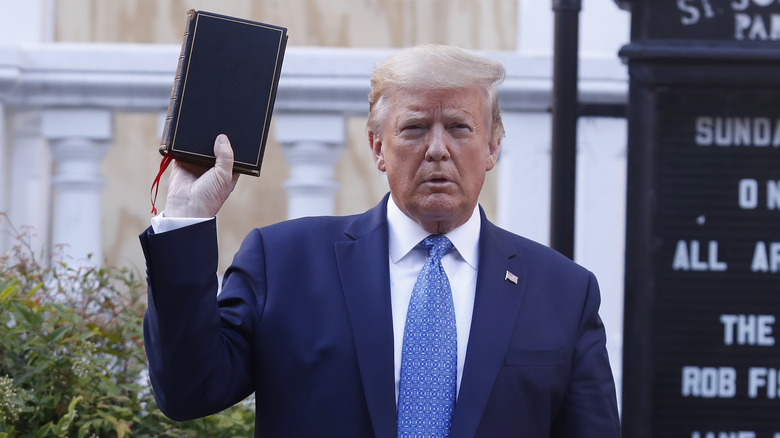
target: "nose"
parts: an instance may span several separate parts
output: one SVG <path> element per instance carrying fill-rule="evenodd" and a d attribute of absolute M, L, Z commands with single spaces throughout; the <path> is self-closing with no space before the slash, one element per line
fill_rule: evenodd
<path fill-rule="evenodd" d="M 443 126 L 435 125 L 430 131 L 429 133 L 426 151 L 426 160 L 433 161 L 439 161 L 448 159 L 450 157 L 450 153 L 447 140 L 446 131 Z"/>

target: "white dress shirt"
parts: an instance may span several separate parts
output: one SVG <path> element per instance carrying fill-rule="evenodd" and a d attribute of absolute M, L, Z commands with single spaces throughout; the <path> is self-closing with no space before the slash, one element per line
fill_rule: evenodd
<path fill-rule="evenodd" d="M 389 268 L 394 340 L 394 368 L 396 401 L 398 397 L 403 337 L 408 307 L 414 285 L 427 257 L 427 252 L 417 244 L 430 234 L 401 211 L 390 196 L 388 201 L 387 214 L 389 229 Z M 442 264 L 447 275 L 452 289 L 457 331 L 457 387 L 459 391 L 462 376 L 472 317 L 476 286 L 478 263 L 478 245 L 481 223 L 481 217 L 476 206 L 469 220 L 464 224 L 446 234 L 454 247 L 442 259 Z M 152 228 L 155 233 L 161 233 L 215 218 L 169 218 L 162 213 L 152 218 Z"/>
<path fill-rule="evenodd" d="M 387 216 L 389 227 L 389 266 L 394 338 L 394 362 L 396 401 L 399 393 L 401 359 L 404 330 L 408 308 L 415 282 L 427 258 L 427 252 L 417 244 L 430 234 L 402 212 L 390 196 L 388 201 Z M 446 234 L 455 247 L 442 258 L 442 264 L 451 285 L 456 320 L 457 340 L 457 388 L 459 389 L 462 376 L 472 317 L 476 286 L 478 263 L 478 245 L 481 223 L 481 219 L 477 206 L 469 220 L 464 224 Z"/>
<path fill-rule="evenodd" d="M 195 224 L 215 219 L 214 217 L 210 218 L 191 218 L 169 217 L 164 217 L 164 210 L 156 216 L 152 217 L 151 222 L 152 229 L 156 235 L 158 234 Z"/>

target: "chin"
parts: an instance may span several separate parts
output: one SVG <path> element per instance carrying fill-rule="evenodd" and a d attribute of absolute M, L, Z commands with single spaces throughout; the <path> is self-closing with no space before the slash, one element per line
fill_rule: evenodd
<path fill-rule="evenodd" d="M 419 205 L 428 209 L 433 210 L 450 211 L 458 208 L 463 203 L 460 199 L 450 194 L 442 193 L 432 193 L 424 196 Z"/>
<path fill-rule="evenodd" d="M 445 194 L 433 194 L 425 197 L 422 201 L 417 204 L 417 210 L 424 215 L 431 218 L 437 218 L 440 220 L 445 220 L 450 219 L 458 215 L 463 211 L 469 207 L 462 199 Z"/>

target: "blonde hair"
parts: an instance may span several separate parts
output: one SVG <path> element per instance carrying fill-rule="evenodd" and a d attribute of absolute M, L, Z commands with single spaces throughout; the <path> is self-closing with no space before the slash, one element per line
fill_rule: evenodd
<path fill-rule="evenodd" d="M 422 45 L 400 51 L 377 64 L 371 79 L 371 90 L 369 94 L 369 116 L 367 124 L 369 130 L 379 134 L 387 116 L 390 97 L 392 93 L 400 89 L 426 89 L 430 90 L 459 89 L 478 87 L 484 91 L 486 100 L 486 108 L 491 108 L 491 115 L 493 132 L 503 138 L 504 130 L 499 109 L 497 87 L 505 78 L 505 69 L 502 64 L 494 60 L 461 48 L 442 45 Z"/>

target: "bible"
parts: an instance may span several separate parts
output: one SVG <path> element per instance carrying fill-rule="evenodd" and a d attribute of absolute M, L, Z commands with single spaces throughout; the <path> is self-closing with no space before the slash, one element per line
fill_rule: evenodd
<path fill-rule="evenodd" d="M 218 134 L 225 133 L 230 140 L 235 156 L 234 171 L 255 176 L 259 176 L 287 40 L 287 28 L 203 11 L 190 10 L 178 65 L 162 135 L 160 151 L 168 162 L 173 158 L 181 161 L 209 165 L 214 165 L 213 143 Z"/>

